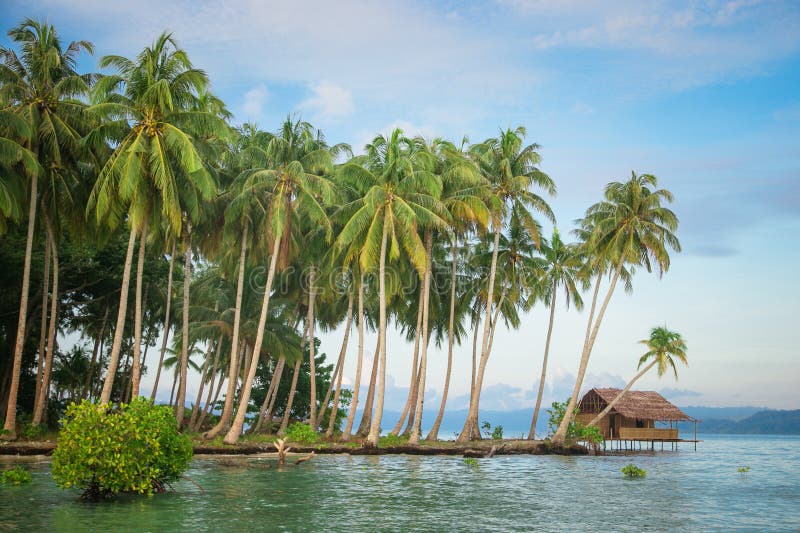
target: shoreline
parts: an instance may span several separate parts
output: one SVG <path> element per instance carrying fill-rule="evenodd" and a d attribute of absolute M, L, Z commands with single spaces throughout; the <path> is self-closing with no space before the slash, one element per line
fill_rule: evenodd
<path fill-rule="evenodd" d="M 585 446 L 574 445 L 563 448 L 556 448 L 544 441 L 510 440 L 496 440 L 474 441 L 462 444 L 451 441 L 441 441 L 436 444 L 421 444 L 417 446 L 389 446 L 377 448 L 367 448 L 359 446 L 351 446 L 335 443 L 326 443 L 313 445 L 289 444 L 292 453 L 301 454 L 315 453 L 321 455 L 341 454 L 352 455 L 427 455 L 480 457 L 491 453 L 494 447 L 494 455 L 589 455 L 589 451 Z M 193 454 L 199 456 L 241 455 L 245 456 L 275 453 L 275 447 L 270 443 L 244 443 L 233 445 L 215 445 L 194 443 Z M 56 446 L 56 442 L 48 441 L 43 442 L 27 441 L 0 444 L 0 456 L 20 456 L 51 455 Z"/>

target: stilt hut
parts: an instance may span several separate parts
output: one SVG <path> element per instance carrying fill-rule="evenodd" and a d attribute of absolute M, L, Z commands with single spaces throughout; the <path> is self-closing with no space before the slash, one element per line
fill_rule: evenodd
<path fill-rule="evenodd" d="M 635 391 L 631 390 L 625 393 L 606 415 L 595 424 L 601 431 L 605 440 L 642 441 L 679 441 L 679 437 L 677 423 L 681 421 L 696 421 L 655 391 Z M 604 410 L 622 391 L 615 388 L 594 388 L 585 394 L 579 404 L 579 413 L 576 419 L 584 424 L 588 424 L 598 414 Z M 656 427 L 656 422 L 669 424 L 669 427 Z"/>

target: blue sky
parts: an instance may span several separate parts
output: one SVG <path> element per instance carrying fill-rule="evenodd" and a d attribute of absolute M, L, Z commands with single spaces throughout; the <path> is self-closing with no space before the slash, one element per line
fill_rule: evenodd
<path fill-rule="evenodd" d="M 640 272 L 632 296 L 620 292 L 613 298 L 590 364 L 588 386 L 621 383 L 633 374 L 640 349 L 635 343 L 660 323 L 682 332 L 689 344 L 690 368 L 680 370 L 680 380 L 645 378 L 642 388 L 671 389 L 670 398 L 681 404 L 800 407 L 797 318 L 800 314 L 800 283 L 796 280 L 800 210 L 800 3 L 736 0 L 582 2 L 525 0 L 470 2 L 225 2 L 142 0 L 138 2 L 5 0 L 1 24 L 6 29 L 27 16 L 50 19 L 65 38 L 93 40 L 99 54 L 134 55 L 164 29 L 173 31 L 196 65 L 208 71 L 215 88 L 239 120 L 253 120 L 271 130 L 289 113 L 298 112 L 325 132 L 329 140 L 359 147 L 376 134 L 400 125 L 409 133 L 481 140 L 506 127 L 527 126 L 529 141 L 541 144 L 542 168 L 556 180 L 560 193 L 551 201 L 563 233 L 600 196 L 605 182 L 627 178 L 631 170 L 654 173 L 675 195 L 684 252 L 674 256 L 671 271 L 662 279 Z M 492 387 L 482 406 L 527 406 L 538 375 L 547 317 L 540 308 L 529 315 L 519 331 L 499 331 L 486 379 Z M 554 331 L 550 396 L 562 397 L 577 366 L 585 315 L 560 309 Z M 407 386 L 409 349 L 397 340 L 387 368 L 399 389 Z M 441 388 L 444 370 L 443 351 L 433 351 L 429 380 L 433 400 Z M 454 394 L 466 393 L 467 347 L 457 353 Z M 328 353 L 336 353 L 342 331 L 323 335 Z M 82 65 L 94 70 L 97 58 L 86 58 Z"/>

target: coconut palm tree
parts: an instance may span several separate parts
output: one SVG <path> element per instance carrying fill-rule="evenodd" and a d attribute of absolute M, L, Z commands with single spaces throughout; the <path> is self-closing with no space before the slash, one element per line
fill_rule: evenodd
<path fill-rule="evenodd" d="M 663 206 L 662 202 L 672 203 L 674 197 L 670 191 L 658 188 L 658 179 L 653 175 L 632 173 L 629 181 L 609 183 L 605 189 L 605 199 L 589 208 L 581 224 L 587 239 L 584 252 L 588 254 L 590 264 L 597 265 L 597 279 L 588 321 L 587 330 L 575 385 L 563 419 L 552 439 L 554 444 L 563 445 L 586 371 L 593 346 L 606 310 L 618 281 L 623 274 L 626 264 L 632 269 L 639 266 L 646 268 L 649 273 L 655 266 L 661 277 L 670 267 L 669 249 L 680 252 L 680 244 L 674 233 L 678 226 L 678 218 L 671 210 Z M 595 318 L 595 306 L 598 300 L 599 278 L 606 274 L 611 276 L 609 287 Z"/>
<path fill-rule="evenodd" d="M 93 146 L 112 141 L 115 145 L 114 152 L 101 170 L 87 206 L 87 213 L 94 213 L 96 220 L 114 226 L 119 225 L 126 209 L 130 233 L 120 296 L 120 302 L 107 374 L 100 400 L 108 403 L 119 358 L 126 312 L 134 245 L 138 237 L 142 248 L 147 237 L 147 226 L 162 217 L 174 235 L 183 235 L 196 212 L 185 217 L 187 206 L 180 203 L 192 192 L 207 200 L 216 193 L 216 185 L 196 146 L 196 139 L 213 135 L 225 138 L 228 126 L 215 113 L 198 109 L 196 103 L 199 94 L 203 93 L 209 82 L 205 72 L 193 67 L 185 51 L 179 48 L 170 33 L 163 33 L 133 60 L 118 56 L 104 56 L 100 62 L 101 68 L 113 67 L 118 73 L 101 77 L 95 85 L 94 103 L 89 110 L 103 121 L 87 137 L 87 142 Z M 138 319 L 135 334 L 139 340 L 141 323 Z M 142 272 L 137 272 L 137 286 L 141 286 Z M 137 311 L 142 308 L 137 289 Z"/>
<path fill-rule="evenodd" d="M 604 410 L 587 424 L 594 425 L 605 416 L 642 376 L 656 365 L 659 378 L 670 368 L 672 369 L 676 380 L 678 379 L 677 370 L 675 364 L 675 358 L 687 366 L 686 344 L 679 333 L 671 331 L 664 327 L 656 327 L 651 330 L 649 339 L 638 341 L 649 349 L 640 358 L 637 368 L 641 370 L 632 378 L 621 392 L 608 404 Z M 643 369 L 642 365 L 649 360 L 651 360 Z"/>
<path fill-rule="evenodd" d="M 402 130 L 396 128 L 389 137 L 378 135 L 366 148 L 366 155 L 355 159 L 339 168 L 339 177 L 347 184 L 361 182 L 367 189 L 366 194 L 347 207 L 353 214 L 346 222 L 336 242 L 339 252 L 355 246 L 359 251 L 360 266 L 366 273 L 378 269 L 379 331 L 379 343 L 377 400 L 367 439 L 367 445 L 377 446 L 384 403 L 386 359 L 387 298 L 386 283 L 386 260 L 398 260 L 402 249 L 421 277 L 426 270 L 427 256 L 419 232 L 420 228 L 438 228 L 444 231 L 447 227 L 444 208 L 437 199 L 441 191 L 441 181 L 430 171 L 429 160 L 420 156 L 421 152 L 412 149 L 413 141 L 403 136 Z"/>
<path fill-rule="evenodd" d="M 492 317 L 497 266 L 497 255 L 500 238 L 504 224 L 516 225 L 527 230 L 535 243 L 539 243 L 539 225 L 531 211 L 537 211 L 554 222 L 555 218 L 546 201 L 531 190 L 536 185 L 552 195 L 557 191 L 553 180 L 537 167 L 540 161 L 539 146 L 535 144 L 524 146 L 525 128 L 520 127 L 515 130 L 501 131 L 498 137 L 489 139 L 471 149 L 480 169 L 488 183 L 485 193 L 491 216 L 491 231 L 495 234 L 487 283 L 484 328 L 478 365 L 467 418 L 458 439 L 461 443 L 479 435 L 478 424 L 478 415 L 480 396 L 485 369 L 490 353 L 490 333 L 493 326 Z"/>
<path fill-rule="evenodd" d="M 5 438 L 16 438 L 15 424 L 30 282 L 30 265 L 39 197 L 38 180 L 41 176 L 47 179 L 70 170 L 71 159 L 80 152 L 79 142 L 81 137 L 83 103 L 79 99 L 88 89 L 92 77 L 79 75 L 75 69 L 78 55 L 83 50 L 92 53 L 92 45 L 85 41 L 73 41 L 64 49 L 54 27 L 48 23 L 27 19 L 7 33 L 12 41 L 20 48 L 20 56 L 11 48 L 0 48 L 0 107 L 3 111 L 4 124 L 0 144 L 0 155 L 4 167 L 11 165 L 22 171 L 29 182 L 28 226 L 17 332 L 13 358 L 13 366 L 4 426 Z M 3 213 L 14 214 L 12 191 L 22 189 L 12 179 L 5 180 Z M 9 138 L 7 133 L 19 133 L 23 135 Z"/>
<path fill-rule="evenodd" d="M 549 292 L 543 291 L 542 297 L 545 304 L 549 304 L 550 310 L 549 318 L 537 398 L 528 437 L 529 441 L 535 439 L 535 430 L 545 386 L 550 343 L 553 327 L 557 295 L 560 288 L 563 290 L 567 307 L 572 303 L 576 309 L 581 310 L 583 305 L 578 285 L 579 281 L 578 276 L 583 264 L 582 254 L 576 245 L 567 244 L 563 242 L 557 229 L 554 230 L 550 241 L 543 240 L 540 248 L 541 254 L 545 262 L 542 283 L 543 287 L 550 287 Z"/>
<path fill-rule="evenodd" d="M 269 184 L 268 210 L 265 232 L 272 243 L 269 266 L 249 371 L 244 381 L 235 418 L 223 441 L 229 444 L 235 444 L 242 432 L 247 408 L 260 354 L 273 283 L 280 259 L 281 268 L 285 267 L 293 250 L 294 228 L 301 229 L 304 224 L 313 224 L 323 227 L 330 238 L 332 231 L 331 224 L 324 207 L 333 201 L 334 185 L 324 176 L 332 172 L 333 158 L 332 151 L 309 123 L 289 117 L 283 124 L 280 131 L 270 139 L 265 151 L 267 166 L 244 171 L 245 179 L 265 179 Z"/>

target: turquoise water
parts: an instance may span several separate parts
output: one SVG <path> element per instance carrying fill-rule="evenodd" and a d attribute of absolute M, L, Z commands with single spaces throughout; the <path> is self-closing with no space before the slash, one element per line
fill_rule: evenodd
<path fill-rule="evenodd" d="M 252 458 L 231 460 L 195 459 L 188 474 L 205 492 L 186 480 L 175 484 L 176 493 L 151 497 L 124 497 L 111 502 L 89 503 L 77 501 L 78 492 L 57 490 L 50 476 L 48 462 L 31 462 L 34 483 L 23 487 L 0 487 L 0 529 L 75 531 L 231 531 L 406 531 L 414 529 L 430 531 L 565 531 L 721 530 L 796 531 L 800 528 L 800 437 L 705 436 L 696 453 L 688 444 L 678 452 L 595 457 L 505 456 L 478 460 L 479 468 L 470 467 L 459 457 L 380 456 L 373 457 L 319 456 L 301 465 L 278 468 L 271 458 Z M 623 480 L 619 469 L 630 461 L 648 470 L 644 480 Z M 751 467 L 747 479 L 736 473 L 739 466 Z M 0 457 L 0 468 L 6 468 L 13 460 Z"/>

